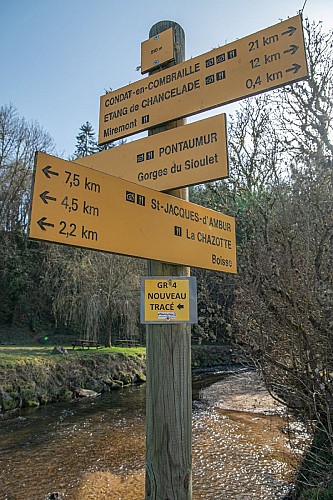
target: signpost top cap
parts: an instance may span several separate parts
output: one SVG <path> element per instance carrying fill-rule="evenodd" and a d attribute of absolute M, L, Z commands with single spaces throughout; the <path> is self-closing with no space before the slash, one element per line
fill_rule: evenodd
<path fill-rule="evenodd" d="M 181 33 L 181 35 L 184 39 L 185 41 L 185 33 L 182 27 L 176 22 L 168 20 L 164 20 L 156 23 L 150 28 L 149 34 L 149 38 L 161 33 L 162 32 L 172 27 L 174 28 L 176 33 Z"/>

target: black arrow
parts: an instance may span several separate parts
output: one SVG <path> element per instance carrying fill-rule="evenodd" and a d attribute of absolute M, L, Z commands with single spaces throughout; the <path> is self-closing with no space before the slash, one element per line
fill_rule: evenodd
<path fill-rule="evenodd" d="M 293 26 L 289 26 L 287 31 L 283 32 L 282 35 L 288 35 L 290 36 L 294 34 L 297 29 L 297 28 Z"/>
<path fill-rule="evenodd" d="M 42 200 L 45 204 L 48 204 L 48 200 L 52 201 L 56 201 L 56 198 L 49 196 L 48 197 L 49 191 L 45 191 L 39 195 Z"/>
<path fill-rule="evenodd" d="M 286 72 L 293 72 L 295 74 L 301 69 L 301 65 L 294 63 L 291 68 L 287 69 Z"/>
<path fill-rule="evenodd" d="M 179 303 L 177 307 L 179 310 L 184 308 L 184 305 L 180 304 Z"/>
<path fill-rule="evenodd" d="M 290 48 L 289 49 L 284 51 L 285 55 L 286 54 L 290 52 L 292 55 L 296 53 L 295 52 L 300 48 L 298 46 L 294 45 L 290 45 Z"/>
<path fill-rule="evenodd" d="M 54 227 L 54 224 L 46 222 L 46 217 L 42 217 L 41 219 L 37 221 L 37 223 L 42 230 L 45 231 L 46 231 L 45 225 L 46 226 Z"/>
<path fill-rule="evenodd" d="M 51 175 L 57 176 L 60 175 L 56 172 L 51 170 L 52 168 L 53 167 L 49 165 L 45 167 L 42 170 L 46 177 L 49 178 L 50 178 Z"/>

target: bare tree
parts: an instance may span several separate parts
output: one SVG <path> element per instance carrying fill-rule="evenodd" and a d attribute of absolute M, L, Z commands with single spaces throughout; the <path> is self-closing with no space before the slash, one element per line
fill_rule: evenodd
<path fill-rule="evenodd" d="M 42 253 L 36 253 L 36 247 L 41 248 L 40 244 L 32 244 L 28 241 L 26 236 L 30 203 L 31 185 L 35 151 L 40 150 L 52 152 L 54 145 L 53 141 L 37 122 L 29 122 L 18 116 L 14 105 L 0 106 L 0 305 L 0 319 L 8 321 L 20 321 L 32 324 L 32 318 L 37 316 L 43 311 L 47 301 L 39 296 L 39 290 L 40 266 L 42 258 Z"/>
<path fill-rule="evenodd" d="M 236 215 L 238 274 L 234 279 L 234 297 L 231 322 L 233 338 L 257 365 L 273 395 L 282 401 L 306 423 L 314 436 L 312 471 L 307 478 L 315 485 L 325 485 L 332 480 L 332 471 L 328 465 L 333 457 L 333 334 L 333 164 L 332 160 L 333 116 L 333 82 L 332 51 L 333 33 L 323 34 L 320 24 L 305 23 L 310 77 L 308 81 L 283 88 L 269 95 L 245 101 L 234 118 L 230 120 L 228 135 L 230 166 L 230 180 L 211 184 L 193 192 L 213 208 Z"/>
<path fill-rule="evenodd" d="M 333 400 L 332 370 L 333 366 L 333 315 L 333 187 L 332 162 L 333 112 L 332 93 L 333 87 L 332 50 L 333 32 L 323 35 L 320 25 L 310 25 L 307 21 L 306 26 L 310 80 L 276 92 L 273 99 L 267 100 L 274 133 L 271 141 L 279 144 L 279 155 L 276 164 L 271 163 L 271 153 L 266 160 L 272 167 L 271 182 L 267 183 L 265 168 L 263 172 L 264 193 L 253 188 L 253 172 L 243 157 L 234 158 L 237 164 L 235 184 L 244 186 L 244 174 L 246 179 L 246 191 L 241 194 L 240 206 L 246 206 L 246 211 L 239 212 L 242 236 L 239 254 L 241 262 L 234 311 L 235 336 L 262 371 L 268 387 L 276 397 L 284 401 L 312 430 L 317 448 L 312 458 L 312 468 L 318 471 L 310 474 L 315 485 L 326 485 L 332 478 L 327 467 L 333 455 L 333 436 L 332 432 Z M 265 141 L 260 140 L 260 151 L 265 154 Z M 243 126 L 241 121 L 237 126 L 242 132 Z M 252 137 L 252 150 L 256 146 Z"/>
<path fill-rule="evenodd" d="M 139 299 L 140 281 L 139 277 L 142 272 L 143 262 L 132 258 L 104 253 L 50 245 L 47 258 L 45 281 L 45 287 L 53 290 L 53 312 L 56 324 L 65 325 L 78 332 L 85 338 L 92 340 L 98 339 L 106 345 L 111 345 L 113 340 L 123 335 L 127 338 L 137 338 L 140 333 L 139 320 Z"/>
<path fill-rule="evenodd" d="M 31 184 L 35 152 L 39 150 L 50 152 L 54 149 L 54 143 L 48 133 L 44 131 L 40 125 L 36 122 L 29 122 L 17 115 L 17 111 L 13 105 L 9 105 L 0 107 L 0 225 L 3 230 L 8 231 L 21 230 L 25 232 L 27 228 L 30 199 Z"/>

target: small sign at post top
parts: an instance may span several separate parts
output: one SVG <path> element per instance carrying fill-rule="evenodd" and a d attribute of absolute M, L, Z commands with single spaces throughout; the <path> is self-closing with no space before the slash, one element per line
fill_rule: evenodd
<path fill-rule="evenodd" d="M 168 322 L 177 323 L 197 323 L 197 298 L 196 277 L 177 277 L 155 276 L 153 277 L 145 277 L 141 278 L 141 307 L 140 309 L 141 323 L 145 324 L 147 323 L 156 324 Z"/>
<path fill-rule="evenodd" d="M 173 60 L 174 60 L 174 30 L 172 27 L 148 39 L 141 44 L 141 73 L 143 74 L 157 67 L 159 67 Z"/>

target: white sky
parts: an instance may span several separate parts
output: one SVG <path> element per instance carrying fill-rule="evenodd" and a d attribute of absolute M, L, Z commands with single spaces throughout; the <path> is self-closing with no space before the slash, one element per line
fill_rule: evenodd
<path fill-rule="evenodd" d="M 168 19 L 179 23 L 186 33 L 186 59 L 196 56 L 267 27 L 297 14 L 303 7 L 305 0 L 124 0 L 0 0 L 0 60 L 1 64 L 0 83 L 0 105 L 13 104 L 17 109 L 20 116 L 38 121 L 55 140 L 58 155 L 66 158 L 74 153 L 77 135 L 81 125 L 87 121 L 91 122 L 97 135 L 98 129 L 99 97 L 110 87 L 114 90 L 141 78 L 141 73 L 135 69 L 140 63 L 140 46 L 142 41 L 147 39 L 150 27 L 159 21 Z M 325 31 L 333 29 L 333 0 L 306 0 L 303 16 L 313 21 L 323 21 Z M 228 112 L 233 109 L 225 106 L 215 112 Z M 202 113 L 194 119 L 203 119 L 206 115 Z"/>

